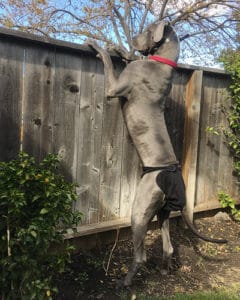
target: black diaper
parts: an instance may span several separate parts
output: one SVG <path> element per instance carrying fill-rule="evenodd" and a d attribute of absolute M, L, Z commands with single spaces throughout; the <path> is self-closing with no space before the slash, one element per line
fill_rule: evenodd
<path fill-rule="evenodd" d="M 157 175 L 156 180 L 156 181 L 158 185 L 165 195 L 166 204 L 165 204 L 163 208 L 164 210 L 173 211 L 182 211 L 186 203 L 185 186 L 182 175 L 180 167 L 176 166 L 164 169 Z"/>

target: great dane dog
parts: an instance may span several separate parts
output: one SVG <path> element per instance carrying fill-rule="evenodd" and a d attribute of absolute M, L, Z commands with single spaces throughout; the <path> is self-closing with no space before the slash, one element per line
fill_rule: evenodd
<path fill-rule="evenodd" d="M 156 214 L 161 228 L 163 245 L 163 260 L 161 273 L 166 274 L 170 266 L 173 249 L 170 239 L 169 228 L 169 215 L 171 210 L 180 210 L 188 226 L 201 238 L 210 242 L 223 243 L 227 241 L 213 239 L 200 235 L 186 217 L 183 209 L 185 204 L 185 189 L 179 165 L 172 146 L 166 126 L 164 116 L 164 110 L 165 100 L 171 89 L 171 82 L 174 68 L 179 55 L 179 40 L 172 26 L 164 22 L 153 22 L 147 29 L 132 40 L 132 46 L 143 55 L 152 55 L 147 59 L 134 61 L 128 64 L 118 77 L 115 74 L 110 55 L 93 41 L 88 41 L 87 44 L 97 52 L 104 65 L 106 92 L 106 97 L 123 97 L 127 99 L 123 109 L 124 118 L 130 135 L 137 150 L 143 166 L 143 175 L 138 185 L 132 209 L 131 221 L 132 227 L 134 251 L 134 258 L 133 263 L 123 282 L 124 286 L 132 285 L 132 280 L 138 269 L 146 260 L 146 255 L 144 247 L 144 240 L 149 223 Z"/>

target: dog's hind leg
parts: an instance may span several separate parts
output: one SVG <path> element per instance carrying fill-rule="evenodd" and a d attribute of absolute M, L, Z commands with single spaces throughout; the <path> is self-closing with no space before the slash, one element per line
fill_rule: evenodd
<path fill-rule="evenodd" d="M 132 231 L 133 237 L 134 255 L 134 259 L 131 267 L 128 273 L 125 278 L 124 283 L 125 287 L 131 285 L 133 277 L 137 272 L 140 267 L 146 260 L 146 254 L 144 246 L 144 240 L 147 232 L 148 224 L 162 205 L 161 200 L 163 194 L 156 183 L 155 178 L 156 176 L 153 171 L 152 173 L 146 174 L 141 180 L 137 189 L 136 197 L 135 198 L 132 209 Z"/>
<path fill-rule="evenodd" d="M 170 211 L 160 210 L 157 215 L 159 224 L 161 229 L 163 246 L 163 256 L 161 270 L 161 274 L 163 275 L 167 275 L 171 267 L 171 260 L 173 252 L 173 248 L 171 243 L 169 229 L 169 217 Z"/>
<path fill-rule="evenodd" d="M 133 239 L 134 253 L 134 257 L 131 268 L 130 269 L 124 280 L 124 285 L 127 286 L 131 285 L 133 277 L 134 277 L 138 270 L 146 260 L 146 254 L 144 246 L 144 239 L 146 235 L 148 224 L 151 219 L 151 216 L 137 215 L 133 213 L 132 218 L 132 229 Z"/>

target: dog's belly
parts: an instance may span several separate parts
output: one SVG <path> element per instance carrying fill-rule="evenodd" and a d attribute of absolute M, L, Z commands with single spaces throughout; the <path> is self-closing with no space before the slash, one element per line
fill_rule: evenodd
<path fill-rule="evenodd" d="M 145 166 L 158 166 L 171 164 L 176 162 L 176 157 L 169 137 L 165 123 L 164 114 L 163 110 L 159 109 L 153 108 L 151 104 L 143 104 L 139 103 L 127 103 L 125 106 L 123 111 L 126 124 L 130 135 L 137 150 L 141 160 Z"/>

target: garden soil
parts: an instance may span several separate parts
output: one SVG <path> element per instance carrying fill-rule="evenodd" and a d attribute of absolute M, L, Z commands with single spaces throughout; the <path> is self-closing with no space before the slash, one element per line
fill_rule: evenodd
<path fill-rule="evenodd" d="M 116 289 L 116 281 L 124 277 L 133 259 L 133 250 L 131 241 L 118 241 L 103 247 L 81 252 L 73 256 L 72 261 L 68 269 L 65 273 L 58 277 L 56 281 L 58 286 L 59 292 L 56 300 L 93 299 L 122 299 L 124 294 L 127 299 L 134 299 L 135 295 L 142 295 L 159 297 L 159 299 L 164 296 L 172 296 L 177 293 L 192 293 L 196 291 L 213 291 L 223 287 L 230 288 L 239 283 L 240 271 L 240 224 L 231 219 L 226 213 L 218 212 L 215 216 L 196 218 L 195 223 L 200 232 L 212 237 L 228 239 L 228 244 L 214 244 L 202 241 L 192 235 L 188 228 L 183 223 L 181 218 L 174 218 L 170 220 L 170 224 L 171 238 L 174 249 L 172 261 L 172 268 L 167 276 L 162 276 L 160 272 L 162 251 L 162 246 L 161 233 L 159 229 L 149 230 L 146 237 L 147 263 L 143 266 L 134 279 L 132 287 L 128 289 Z"/>

